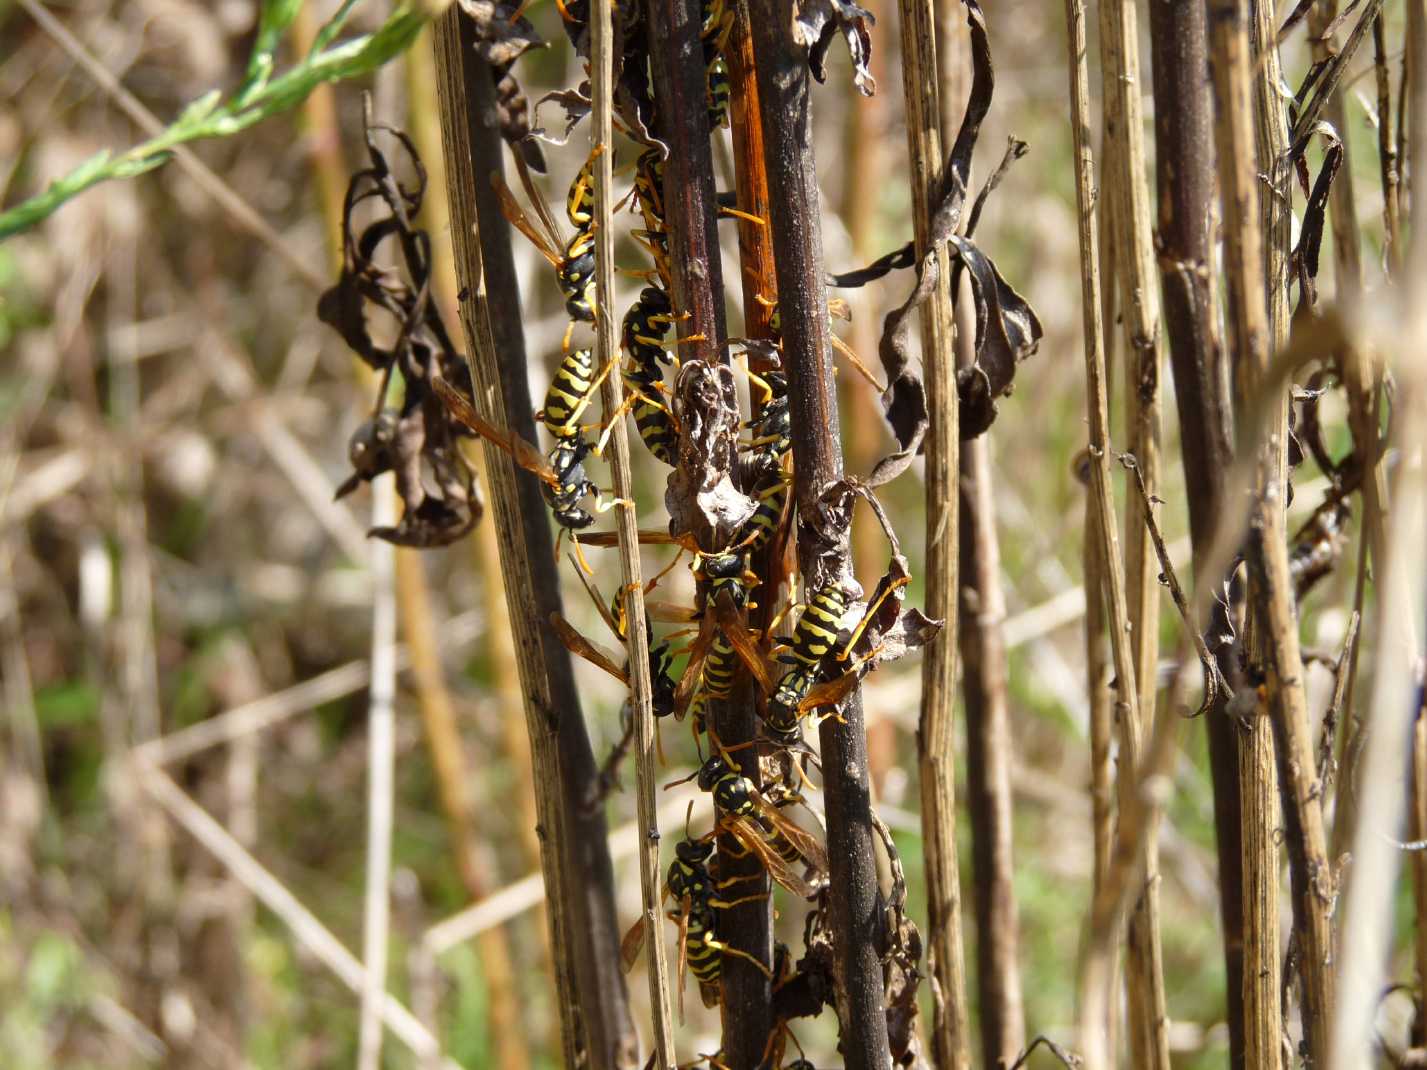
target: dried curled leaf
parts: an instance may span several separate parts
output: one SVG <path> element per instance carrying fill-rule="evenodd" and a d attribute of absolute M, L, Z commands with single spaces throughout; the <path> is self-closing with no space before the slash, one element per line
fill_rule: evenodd
<path fill-rule="evenodd" d="M 1297 157 L 1300 179 L 1308 198 L 1304 213 L 1299 239 L 1291 254 L 1291 269 L 1299 281 L 1300 291 L 1299 307 L 1312 307 L 1317 302 L 1316 279 L 1319 268 L 1321 244 L 1324 232 L 1327 204 L 1332 185 L 1341 167 L 1344 156 L 1344 147 L 1335 129 L 1328 122 L 1319 122 L 1314 129 L 1326 142 L 1322 165 L 1310 193 L 1307 188 L 1307 164 L 1302 156 Z"/>
<path fill-rule="evenodd" d="M 531 131 L 528 102 L 521 87 L 511 71 L 514 62 L 532 48 L 544 47 L 545 43 L 533 26 L 523 15 L 516 17 L 523 6 L 498 0 L 459 0 L 461 10 L 473 23 L 476 53 L 491 66 L 496 85 L 497 108 L 502 138 L 524 158 L 529 168 L 544 173 L 545 165 L 540 146 L 530 139 Z"/>
<path fill-rule="evenodd" d="M 365 136 L 370 166 L 353 174 L 344 205 L 342 270 L 338 282 L 318 299 L 318 317 L 337 331 L 356 354 L 383 375 L 374 412 L 354 433 L 348 447 L 354 473 L 337 488 L 339 498 L 387 471 L 394 472 L 405 511 L 398 526 L 373 529 L 369 534 L 403 545 L 425 547 L 447 545 L 471 531 L 483 510 L 471 473 L 454 442 L 455 431 L 430 386 L 433 374 L 460 383 L 468 382 L 467 370 L 430 298 L 431 254 L 429 234 L 413 225 L 426 189 L 426 175 L 412 143 L 401 131 L 372 125 L 369 114 Z M 414 180 L 406 183 L 392 169 L 374 137 L 380 131 L 393 137 L 409 159 Z M 396 330 L 392 344 L 380 345 L 372 331 L 371 316 L 385 317 Z M 354 209 L 368 203 L 376 210 L 373 221 L 360 230 L 354 229 Z M 387 392 L 397 371 L 405 388 L 399 408 L 388 407 Z M 394 247 L 400 271 L 377 259 L 389 245 Z"/>
<path fill-rule="evenodd" d="M 1027 301 L 1003 278 L 992 260 L 972 238 L 987 196 L 999 183 L 1010 164 L 1024 155 L 1026 144 L 1013 139 L 1000 165 L 979 193 L 963 233 L 958 233 L 966 200 L 972 156 L 994 92 L 994 72 L 984 18 L 976 0 L 964 0 L 971 32 L 974 79 L 966 114 L 947 161 L 942 195 L 932 215 L 928 252 L 918 264 L 910 242 L 863 269 L 829 278 L 834 286 L 860 286 L 897 268 L 916 266 L 918 279 L 907 299 L 886 316 L 878 351 L 889 383 L 882 405 L 900 448 L 878 463 L 866 482 L 876 487 L 905 471 L 919 449 L 928 425 L 927 405 L 921 370 L 911 354 L 914 314 L 940 284 L 950 286 L 954 301 L 961 270 L 969 271 L 975 312 L 976 332 L 973 363 L 957 370 L 961 438 L 969 439 L 987 431 L 996 416 L 995 399 L 1010 393 L 1017 365 L 1036 351 L 1042 336 L 1041 324 Z M 945 244 L 952 267 L 951 279 L 942 283 L 934 250 Z"/>
<path fill-rule="evenodd" d="M 758 503 L 737 488 L 733 478 L 738 460 L 738 435 L 741 419 L 734 376 L 728 367 L 691 359 L 683 365 L 675 384 L 675 413 L 680 429 L 677 466 L 669 479 L 664 500 L 670 516 L 669 531 L 676 536 L 692 533 L 700 545 L 710 548 L 722 547 L 755 511 Z"/>
<path fill-rule="evenodd" d="M 800 0 L 796 4 L 793 29 L 795 42 L 809 50 L 809 68 L 820 84 L 826 81 L 826 56 L 835 37 L 839 35 L 846 41 L 853 67 L 854 84 L 862 95 L 869 97 L 875 93 L 876 85 L 870 70 L 871 40 L 870 28 L 876 21 L 871 13 L 850 0 Z"/>
<path fill-rule="evenodd" d="M 537 101 L 534 109 L 536 121 L 540 120 L 540 110 L 547 102 L 554 102 L 564 110 L 565 127 L 562 135 L 554 135 L 547 132 L 543 125 L 536 125 L 529 135 L 551 145 L 563 146 L 567 143 L 575 128 L 592 110 L 591 88 L 589 80 L 584 80 L 575 88 L 548 92 Z"/>

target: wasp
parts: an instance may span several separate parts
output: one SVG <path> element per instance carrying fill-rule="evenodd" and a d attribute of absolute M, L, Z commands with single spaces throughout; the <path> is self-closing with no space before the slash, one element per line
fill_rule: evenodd
<path fill-rule="evenodd" d="M 885 393 L 886 388 L 855 352 L 835 333 L 829 332 L 830 343 L 879 394 Z M 778 303 L 759 296 L 757 300 L 770 309 L 768 323 L 772 341 L 781 346 L 781 311 Z M 835 318 L 850 322 L 851 316 L 850 305 L 840 297 L 828 300 L 828 309 L 829 321 Z"/>
<path fill-rule="evenodd" d="M 712 794 L 717 805 L 723 811 L 718 827 L 735 837 L 744 849 L 756 854 L 775 881 L 800 898 L 813 898 L 829 870 L 826 851 L 818 840 L 789 819 L 761 793 L 750 779 L 735 771 L 721 754 L 714 754 L 703 763 L 695 775 L 699 788 Z M 815 882 L 801 876 L 769 839 L 764 829 L 765 822 L 793 845 L 792 853 L 815 874 Z"/>
<path fill-rule="evenodd" d="M 556 521 L 563 531 L 574 533 L 593 525 L 595 517 L 580 504 L 587 497 L 594 497 L 594 510 L 601 514 L 620 503 L 620 499 L 605 500 L 600 490 L 586 474 L 583 462 L 591 450 L 590 444 L 578 435 L 558 438 L 548 457 L 520 436 L 497 427 L 482 418 L 464 396 L 446 380 L 433 375 L 432 386 L 452 417 L 473 433 L 484 438 L 508 452 L 518 464 L 541 479 L 542 491 Z"/>
<path fill-rule="evenodd" d="M 631 358 L 623 373 L 624 383 L 631 396 L 636 425 L 646 446 L 656 458 L 672 466 L 676 463 L 678 429 L 669 410 L 658 398 L 663 382 L 663 366 L 670 358 L 662 342 L 672 320 L 672 306 L 665 291 L 655 286 L 647 286 L 623 320 L 622 345 Z"/>
<path fill-rule="evenodd" d="M 726 61 L 722 56 L 718 56 L 708 65 L 706 77 L 707 81 L 706 96 L 709 115 L 709 124 L 711 129 L 716 129 L 727 125 L 731 96 L 731 85 Z"/>
<path fill-rule="evenodd" d="M 555 269 L 567 312 L 573 321 L 592 322 L 595 317 L 595 259 L 593 233 L 588 227 L 579 229 L 568 242 L 563 240 L 544 200 L 535 186 L 523 160 L 517 154 L 516 167 L 527 195 L 542 225 L 538 228 L 526 214 L 498 173 L 492 173 L 492 183 L 500 199 L 502 212 L 510 223 L 518 228 Z M 573 323 L 567 330 L 564 347 L 568 349 Z"/>
<path fill-rule="evenodd" d="M 678 969 L 681 1016 L 683 1012 L 683 980 L 686 966 L 699 982 L 703 1001 L 706 1007 L 718 1006 L 722 953 L 745 957 L 767 975 L 769 969 L 747 952 L 727 946 L 716 937 L 717 924 L 715 912 L 767 898 L 763 892 L 730 899 L 720 898 L 717 893 L 748 877 L 735 878 L 716 884 L 708 868 L 714 845 L 711 837 L 695 838 L 689 835 L 686 826 L 685 837 L 677 844 L 675 858 L 669 866 L 660 901 L 673 899 L 680 907 L 666 916 L 678 923 L 680 956 Z M 645 935 L 644 917 L 640 917 L 621 940 L 621 961 L 626 972 L 636 963 Z"/>
<path fill-rule="evenodd" d="M 578 423 L 579 419 L 593 402 L 595 393 L 613 366 L 613 362 L 601 369 L 596 369 L 593 351 L 587 348 L 570 351 L 563 357 L 547 390 L 543 408 L 537 415 L 557 440 L 577 438 L 583 429 Z"/>
<path fill-rule="evenodd" d="M 655 642 L 651 619 L 657 615 L 663 616 L 672 612 L 676 619 L 688 619 L 677 607 L 667 610 L 659 603 L 648 603 L 646 620 L 653 713 L 656 718 L 666 717 L 675 712 L 675 695 L 678 682 L 674 673 L 674 652 L 668 640 Z M 584 636 L 556 612 L 551 617 L 551 623 L 562 643 L 574 654 L 599 667 L 628 687 L 630 683 L 628 671 L 619 657 Z M 576 570 L 609 629 L 621 640 L 628 639 L 628 622 L 623 599 L 624 591 L 617 593 L 611 605 L 606 607 L 598 591 L 580 570 Z"/>

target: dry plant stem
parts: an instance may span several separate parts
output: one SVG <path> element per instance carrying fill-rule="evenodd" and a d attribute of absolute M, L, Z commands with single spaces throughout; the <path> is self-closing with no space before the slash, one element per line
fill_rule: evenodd
<path fill-rule="evenodd" d="M 1212 60 L 1217 106 L 1217 148 L 1223 203 L 1229 332 L 1240 396 L 1252 396 L 1273 341 L 1263 288 L 1264 265 L 1252 107 L 1253 92 L 1248 6 L 1240 0 L 1217 0 L 1209 6 L 1215 46 Z M 1279 1066 L 1281 1029 L 1277 908 L 1277 850 L 1269 834 L 1278 817 L 1272 798 L 1275 775 L 1262 705 L 1254 710 L 1240 738 L 1240 785 L 1245 909 L 1243 990 L 1245 1022 L 1245 1067 Z M 1278 481 L 1279 466 L 1263 450 L 1259 470 L 1260 496 Z M 1245 436 L 1242 447 L 1248 454 L 1255 449 L 1255 441 Z M 1276 408 L 1273 428 L 1280 427 Z M 1250 605 L 1257 605 L 1251 589 Z"/>
<path fill-rule="evenodd" d="M 1149 7 L 1154 83 L 1160 262 L 1165 330 L 1176 388 L 1196 584 L 1200 590 L 1217 585 L 1218 579 L 1206 573 L 1224 505 L 1227 475 L 1232 463 L 1232 410 L 1218 333 L 1212 271 L 1213 239 L 1211 224 L 1214 175 L 1212 100 L 1208 74 L 1208 29 L 1204 4 L 1151 3 Z M 1245 1066 L 1242 991 L 1243 894 L 1237 728 L 1223 709 L 1227 694 L 1204 717 L 1209 748 L 1219 869 L 1220 911 L 1226 969 L 1230 1067 Z M 1209 623 L 1213 634 L 1226 634 L 1224 609 L 1215 601 Z M 1215 650 L 1226 680 L 1236 675 L 1230 650 Z"/>
<path fill-rule="evenodd" d="M 978 929 L 977 972 L 982 1060 L 987 1067 L 1014 1063 L 1025 1044 L 1024 1004 L 1018 963 L 1019 927 L 1013 884 L 1010 712 L 1006 678 L 1005 602 L 1001 587 L 994 482 L 989 439 L 984 436 L 961 444 L 959 506 L 961 599 L 958 644 L 962 660 L 967 740 L 967 799 L 975 873 L 973 892 Z M 938 0 L 936 29 L 941 143 L 954 142 L 969 91 L 969 33 L 961 0 Z M 976 322 L 970 284 L 963 274 L 960 291 L 953 300 L 954 336 L 958 367 L 972 362 Z"/>
<path fill-rule="evenodd" d="M 1411 796 L 1409 835 L 1412 840 L 1420 842 L 1427 839 L 1427 710 L 1419 708 L 1413 726 Z M 1427 852 L 1416 851 L 1411 854 L 1412 862 L 1415 917 L 1413 949 L 1419 988 L 1416 998 L 1420 1001 L 1422 997 L 1421 986 L 1427 978 Z M 1413 1040 L 1415 1044 L 1423 1045 L 1423 1023 L 1419 1021 L 1415 1026 Z"/>
<path fill-rule="evenodd" d="M 1155 836 L 1162 811 L 1172 785 L 1171 773 L 1178 750 L 1177 742 L 1183 717 L 1181 710 L 1187 674 L 1198 661 L 1189 656 L 1189 644 L 1181 642 L 1176 677 L 1168 702 L 1160 709 L 1132 790 L 1120 793 L 1121 809 L 1105 876 L 1094 896 L 1079 971 L 1081 1053 L 1085 1070 L 1108 1070 L 1118 1064 L 1105 1039 L 1103 1025 L 1107 1018 L 1119 919 L 1130 907 L 1142 886 L 1146 848 Z"/>
<path fill-rule="evenodd" d="M 731 87 L 731 124 L 738 208 L 765 221 L 771 212 L 750 24 L 746 6 L 740 4 L 726 53 Z M 720 1010 L 725 1051 L 734 1066 L 755 1065 L 763 1056 L 767 1038 L 773 1027 L 771 981 L 760 971 L 738 956 L 724 959 Z M 746 336 L 753 338 L 771 338 L 771 307 L 761 302 L 777 298 L 777 285 L 772 244 L 767 228 L 739 219 L 737 229 Z M 721 912 L 731 931 L 737 934 L 738 946 L 765 963 L 771 963 L 773 952 L 772 895 L 764 900 L 747 902 Z M 766 628 L 785 599 L 785 591 L 772 586 L 775 577 L 791 578 L 791 570 L 773 541 L 751 562 L 752 570 L 764 580 L 756 595 L 759 607 L 749 618 L 752 626 Z M 733 702 L 715 711 L 720 739 L 733 742 L 754 738 L 758 731 L 753 680 L 736 678 Z M 759 895 L 771 891 L 770 880 L 757 856 L 734 857 L 723 851 L 720 856 L 720 871 L 727 878 L 738 878 L 744 895 Z M 734 752 L 743 775 L 758 777 L 757 747 Z M 770 370 L 767 362 L 749 355 L 749 367 L 758 373 Z"/>
<path fill-rule="evenodd" d="M 393 587 L 395 547 L 372 539 L 369 566 L 373 591 L 372 645 L 368 721 L 368 830 L 364 908 L 363 971 L 359 1031 L 358 1070 L 376 1070 L 380 1062 L 383 1031 L 381 1009 L 386 990 L 390 904 L 391 843 L 394 805 L 396 641 L 397 611 Z M 373 487 L 373 526 L 393 525 L 398 511 L 392 479 L 380 479 Z"/>
<path fill-rule="evenodd" d="M 1321 1066 L 1327 1052 L 1333 981 L 1331 917 L 1335 894 L 1327 849 L 1306 699 L 1291 580 L 1289 576 L 1283 506 L 1285 438 L 1281 416 L 1276 414 L 1262 449 L 1248 545 L 1251 581 L 1250 603 L 1255 612 L 1254 652 L 1262 655 L 1273 722 L 1292 877 L 1306 1043 L 1311 1063 Z M 1250 51 L 1247 13 L 1228 0 L 1210 5 L 1218 44 L 1213 65 L 1219 108 L 1219 163 L 1225 210 L 1225 269 L 1239 385 L 1244 397 L 1254 398 L 1263 390 L 1269 363 L 1269 346 L 1280 344 L 1287 331 L 1286 291 L 1277 272 L 1286 269 L 1286 248 L 1279 221 L 1286 211 L 1275 190 L 1259 208 L 1270 220 L 1266 252 L 1259 247 L 1258 215 L 1253 206 L 1261 191 L 1250 136 L 1253 58 Z M 1278 109 L 1262 103 L 1278 94 L 1260 86 L 1260 151 L 1271 153 L 1270 175 L 1276 176 L 1284 166 L 1276 137 Z M 1269 273 L 1268 309 L 1261 304 L 1254 284 L 1266 263 Z M 1277 932 L 1257 935 L 1273 948 L 1272 961 L 1277 961 Z M 1272 829 L 1272 810 L 1259 816 Z M 1275 402 L 1277 413 L 1285 413 L 1286 402 Z M 1274 1020 L 1272 1038 L 1276 1045 L 1279 1022 Z M 1265 879 L 1265 893 L 1278 882 Z M 1257 444 L 1246 439 L 1245 450 Z"/>
<path fill-rule="evenodd" d="M 362 989 L 364 968 L 345 946 L 226 830 L 173 782 L 169 775 L 135 752 L 133 759 L 137 779 L 151 796 L 245 887 L 290 929 L 295 939 L 328 968 L 355 994 Z M 397 1038 L 420 1058 L 440 1057 L 439 1043 L 410 1011 L 389 994 L 385 996 L 379 1009 L 383 1020 Z M 442 1059 L 443 1070 L 461 1070 L 452 1060 Z"/>
<path fill-rule="evenodd" d="M 717 214 L 706 97 L 706 78 L 699 35 L 703 13 L 699 0 L 645 0 L 650 25 L 657 29 L 650 34 L 650 63 L 658 109 L 658 131 L 670 149 L 664 168 L 666 225 L 669 235 L 673 291 L 671 296 L 676 314 L 688 314 L 678 325 L 679 337 L 703 335 L 703 340 L 679 346 L 682 359 L 727 362 L 722 270 L 717 231 Z"/>
<path fill-rule="evenodd" d="M 969 1070 L 970 1048 L 956 836 L 954 719 L 957 647 L 959 507 L 959 434 L 951 294 L 944 281 L 920 310 L 921 347 L 930 421 L 925 442 L 926 546 L 925 577 L 927 614 L 946 623 L 923 652 L 923 686 L 917 742 L 920 780 L 933 988 L 933 1058 L 938 1070 Z M 932 0 L 900 0 L 902 61 L 916 254 L 920 260 L 928 252 L 931 220 L 941 185 L 941 113 Z M 949 258 L 944 247 L 935 250 L 940 279 L 950 279 Z"/>
<path fill-rule="evenodd" d="M 1384 199 L 1383 217 L 1386 245 L 1386 258 L 1390 277 L 1399 278 L 1401 267 L 1401 237 L 1399 195 L 1399 160 L 1393 133 L 1391 101 L 1391 81 L 1387 58 L 1383 12 L 1379 11 L 1375 17 L 1373 26 L 1375 82 L 1377 93 L 1377 128 L 1381 185 Z M 1405 106 L 1405 101 L 1399 101 L 1399 107 Z"/>
<path fill-rule="evenodd" d="M 656 807 L 655 733 L 647 624 L 626 422 L 621 415 L 622 383 L 620 374 L 606 375 L 601 388 L 605 421 L 612 421 L 609 460 L 615 497 L 626 502 L 614 510 L 628 622 L 627 639 L 631 710 L 635 725 L 636 798 L 639 826 L 639 864 L 644 923 L 649 934 L 661 933 L 662 891 L 659 852 L 659 828 Z M 619 360 L 614 313 L 613 205 L 616 198 L 611 174 L 612 146 L 613 50 L 612 0 L 594 0 L 591 10 L 592 147 L 597 153 L 594 163 L 594 233 L 596 257 L 596 367 Z M 657 1068 L 667 1070 L 676 1064 L 665 941 L 651 936 L 645 944 Z"/>
<path fill-rule="evenodd" d="M 795 484 L 799 515 L 798 550 L 804 582 L 809 588 L 846 575 L 850 563 L 845 542 L 820 562 L 817 552 L 818 532 L 810 528 L 820 494 L 842 475 L 826 301 L 816 169 L 812 151 L 810 81 L 806 52 L 794 44 L 789 0 L 753 0 L 750 8 L 771 202 L 770 226 L 774 245 L 794 438 Z M 860 687 L 848 699 L 839 718 L 827 718 L 820 727 L 831 876 L 829 899 L 842 1054 L 850 1070 L 884 1069 L 890 1062 L 881 967 L 876 950 L 879 917 L 863 714 Z"/>
<path fill-rule="evenodd" d="M 1012 1064 L 1025 1044 L 1024 1008 L 1018 963 L 1019 927 L 1014 888 L 1011 770 L 1012 750 L 1006 652 L 1002 627 L 1007 612 L 1000 582 L 1000 557 L 995 522 L 994 485 L 988 437 L 983 435 L 961 445 L 962 494 L 960 524 L 961 614 L 960 651 L 962 659 L 967 741 L 967 803 L 972 830 L 973 894 L 978 936 L 977 965 L 983 1066 Z M 1105 682 L 1099 677 L 1092 682 L 1092 690 Z"/>
<path fill-rule="evenodd" d="M 1139 716 L 1149 718 L 1155 709 L 1158 658 L 1159 566 L 1148 538 L 1146 515 L 1160 479 L 1160 344 L 1153 239 L 1147 190 L 1136 8 L 1130 0 L 1102 0 L 1100 7 L 1100 39 L 1105 117 L 1103 140 L 1106 145 L 1105 182 L 1115 223 L 1108 260 L 1116 265 L 1125 334 L 1125 393 L 1129 444 L 1147 492 L 1143 498 L 1132 495 L 1125 517 L 1126 591 L 1134 646 Z M 1147 842 L 1143 909 L 1130 917 L 1128 974 L 1132 1063 L 1139 1067 L 1169 1070 L 1168 1017 L 1159 929 L 1159 870 L 1157 842 Z"/>
<path fill-rule="evenodd" d="M 1089 708 L 1089 725 L 1091 760 L 1091 805 L 1094 858 L 1092 901 L 1104 893 L 1114 841 L 1114 766 L 1113 753 L 1114 713 L 1110 682 L 1110 664 L 1106 654 L 1105 615 L 1103 599 L 1087 598 L 1084 627 Z M 1094 504 L 1087 494 L 1082 551 L 1085 590 L 1101 590 L 1104 584 L 1098 537 L 1094 537 L 1096 516 Z M 1105 1010 L 1105 1050 L 1112 1053 L 1118 1052 L 1119 958 L 1115 957 L 1106 966 L 1106 991 L 1101 996 Z"/>
<path fill-rule="evenodd" d="M 1427 503 L 1422 466 L 1427 424 L 1427 383 L 1419 359 L 1427 334 L 1427 312 L 1420 303 L 1421 288 L 1427 278 L 1427 226 L 1411 227 L 1395 335 L 1399 390 L 1393 423 L 1404 461 L 1394 487 L 1390 537 L 1384 557 L 1375 560 L 1378 600 L 1375 634 L 1380 637 L 1360 786 L 1360 795 L 1342 923 L 1339 992 L 1326 1070 L 1344 1070 L 1368 1064 L 1371 1057 L 1375 1006 L 1387 972 L 1392 919 L 1391 900 L 1400 853 L 1388 838 L 1397 838 L 1406 801 L 1402 755 L 1411 752 L 1408 711 L 1421 706 L 1421 651 L 1416 640 L 1404 642 L 1402 636 L 1424 634 L 1423 608 L 1427 601 L 1422 545 L 1427 534 L 1423 511 Z M 1427 0 L 1407 0 L 1407 64 L 1413 72 L 1411 98 L 1402 102 L 1409 118 L 1411 202 L 1420 209 L 1427 201 L 1427 79 L 1419 75 L 1427 69 Z"/>
<path fill-rule="evenodd" d="M 1096 223 L 1093 156 L 1089 140 L 1089 101 L 1084 0 L 1065 0 L 1068 28 L 1072 131 L 1074 139 L 1085 343 L 1087 406 L 1090 428 L 1089 464 L 1095 525 L 1084 536 L 1099 539 L 1105 583 L 1098 596 L 1105 598 L 1117 687 L 1117 710 L 1120 732 L 1119 776 L 1122 824 L 1128 786 L 1134 784 L 1140 763 L 1141 728 L 1123 563 L 1118 542 L 1109 469 L 1110 451 Z M 1091 1070 L 1107 1066 L 1104 1015 L 1083 1015 L 1081 1044 Z M 1148 964 L 1157 958 L 1158 925 L 1148 913 L 1154 901 L 1141 898 L 1132 925 L 1147 938 L 1132 949 L 1140 954 L 1145 977 L 1150 975 Z M 1095 1005 L 1105 994 L 1081 988 L 1082 1008 Z M 1106 924 L 1115 924 L 1119 913 L 1105 918 Z M 1101 978 L 1086 983 L 1103 984 Z"/>
<path fill-rule="evenodd" d="M 581 804 L 597 777 L 568 655 L 547 622 L 560 606 L 551 535 L 538 483 L 496 448 L 485 446 L 493 519 L 500 536 L 501 563 L 523 692 L 540 820 L 543 871 L 556 893 L 547 899 L 565 1063 L 587 1060 L 595 1068 L 633 1065 L 638 1052 L 618 952 L 618 921 L 613 906 L 612 875 L 602 812 L 588 813 Z M 490 421 L 534 440 L 518 295 L 508 237 L 490 181 L 489 168 L 502 158 L 490 69 L 476 57 L 472 26 L 453 7 L 436 23 L 435 52 L 458 280 L 470 296 L 461 309 L 478 410 Z"/>
<path fill-rule="evenodd" d="M 311 266 L 276 229 L 216 173 L 209 168 L 186 146 L 177 146 L 170 150 L 175 160 L 203 190 L 211 196 L 237 224 L 275 252 L 299 277 L 318 290 L 326 289 L 328 281 L 321 272 Z M 19 0 L 20 6 L 62 47 L 137 126 L 151 137 L 160 135 L 167 127 L 132 94 L 37 0 Z"/>

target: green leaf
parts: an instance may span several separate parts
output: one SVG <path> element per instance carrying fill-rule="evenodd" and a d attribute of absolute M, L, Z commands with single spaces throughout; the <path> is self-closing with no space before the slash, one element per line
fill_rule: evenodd
<path fill-rule="evenodd" d="M 272 79 L 273 57 L 282 35 L 300 9 L 301 0 L 264 0 L 258 33 L 249 59 L 247 77 L 232 99 L 219 109 L 220 94 L 214 90 L 190 104 L 163 133 L 116 158 L 107 150 L 97 154 L 35 196 L 0 214 L 0 242 L 39 223 L 82 192 L 107 179 L 133 177 L 167 163 L 172 147 L 194 140 L 235 135 L 255 122 L 298 106 L 321 84 L 369 74 L 409 47 L 431 16 L 421 5 L 400 4 L 376 32 L 326 48 L 342 27 L 358 0 L 346 0 L 319 34 L 313 51 L 293 68 Z"/>

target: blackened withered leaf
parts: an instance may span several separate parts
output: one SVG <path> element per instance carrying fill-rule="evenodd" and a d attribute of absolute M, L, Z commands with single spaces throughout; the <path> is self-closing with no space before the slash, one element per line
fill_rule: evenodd
<path fill-rule="evenodd" d="M 1328 122 L 1319 122 L 1315 129 L 1327 142 L 1321 168 L 1309 194 L 1303 217 L 1299 240 L 1292 252 L 1291 266 L 1300 283 L 1300 306 L 1312 307 L 1317 301 L 1316 283 L 1328 198 L 1344 157 L 1344 147 L 1334 128 Z"/>
<path fill-rule="evenodd" d="M 826 56 L 833 41 L 838 34 L 846 41 L 853 67 L 855 85 L 862 95 L 870 97 L 875 93 L 875 81 L 870 70 L 871 39 L 870 28 L 876 21 L 872 14 L 850 0 L 795 0 L 794 37 L 798 44 L 809 49 L 809 68 L 820 84 L 826 80 Z"/>
<path fill-rule="evenodd" d="M 449 418 L 430 390 L 433 373 L 464 383 L 469 375 L 430 297 L 432 262 L 429 234 L 414 225 L 426 187 L 426 175 L 411 141 L 399 131 L 373 125 L 368 114 L 366 141 L 370 165 L 354 174 L 345 197 L 343 225 L 343 264 L 338 283 L 319 298 L 318 317 L 336 329 L 351 348 L 383 375 L 373 413 L 354 433 L 348 445 L 353 472 L 336 491 L 339 498 L 386 472 L 394 472 L 404 511 L 399 525 L 374 529 L 370 534 L 404 545 L 424 547 L 445 545 L 470 532 L 483 510 L 470 471 L 456 447 Z M 406 183 L 392 167 L 375 137 L 380 130 L 392 136 L 408 156 L 415 181 Z M 376 344 L 368 318 L 372 312 L 388 317 L 396 326 L 395 339 L 387 346 Z M 388 406 L 387 389 L 398 370 L 405 387 L 400 412 Z M 376 208 L 374 220 L 360 230 L 354 229 L 354 211 L 360 204 Z M 389 244 L 394 246 L 396 267 L 377 254 Z"/>
<path fill-rule="evenodd" d="M 944 622 L 930 619 L 917 609 L 903 610 L 902 606 L 910 579 L 906 558 L 897 553 L 891 559 L 887 571 L 867 600 L 868 609 L 861 624 L 862 631 L 850 652 L 866 672 L 880 665 L 897 660 L 909 653 L 923 647 L 941 631 Z"/>
<path fill-rule="evenodd" d="M 545 43 L 533 26 L 523 15 L 515 17 L 522 6 L 497 0 L 459 0 L 460 6 L 473 25 L 477 55 L 490 65 L 495 82 L 499 123 L 503 139 L 524 158 L 530 169 L 544 173 L 545 163 L 539 145 L 528 139 L 531 132 L 528 102 L 511 69 L 516 60 L 532 48 L 544 47 Z"/>

